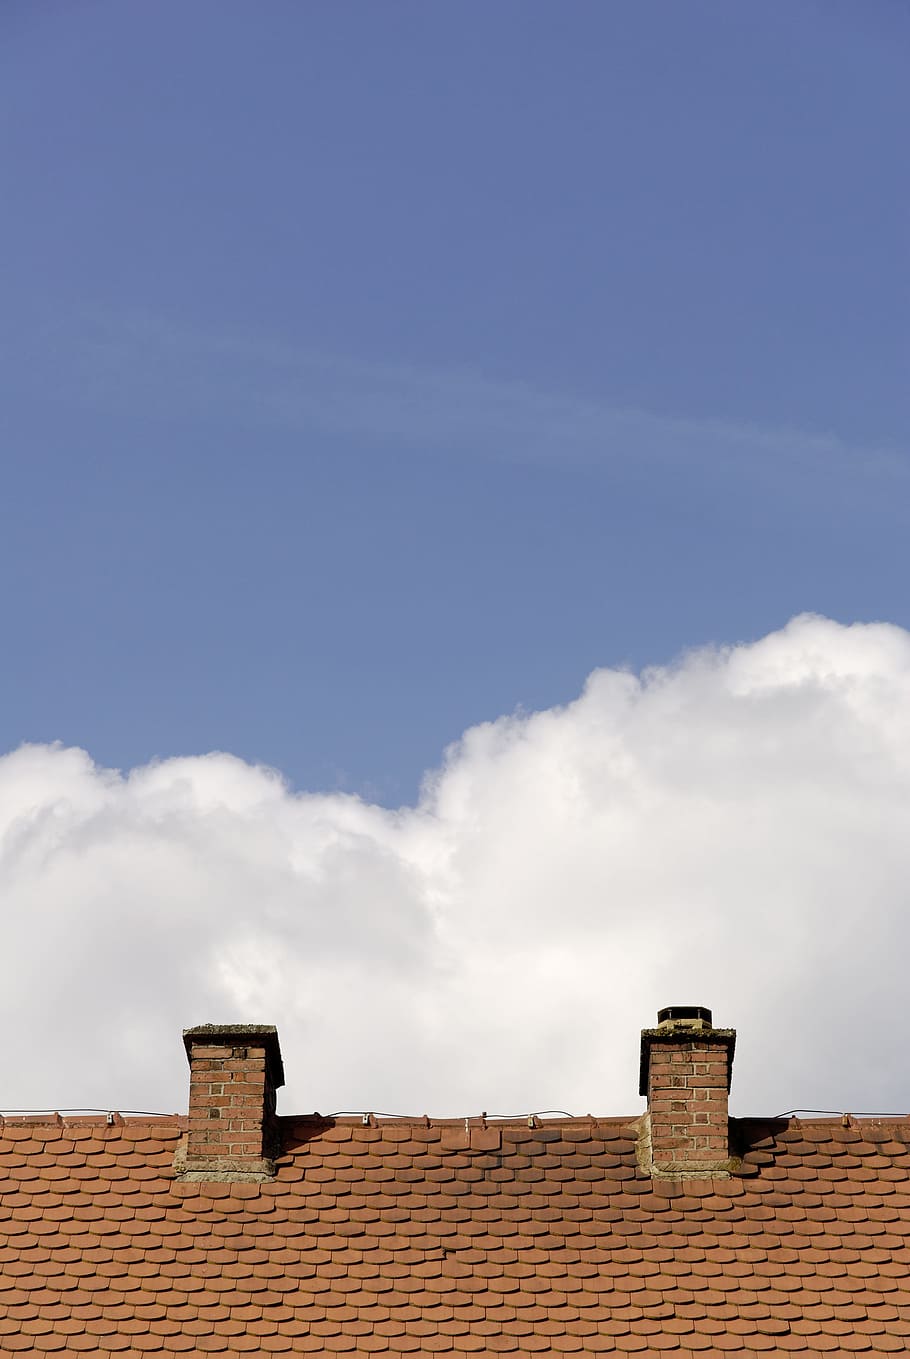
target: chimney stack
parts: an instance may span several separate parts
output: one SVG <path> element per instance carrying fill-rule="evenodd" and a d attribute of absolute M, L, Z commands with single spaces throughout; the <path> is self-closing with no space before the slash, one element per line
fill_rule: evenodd
<path fill-rule="evenodd" d="M 713 1028 L 711 1011 L 702 1006 L 671 1006 L 658 1011 L 658 1027 L 641 1031 L 640 1093 L 647 1096 L 650 1143 L 647 1159 L 651 1175 L 658 1177 L 726 1175 L 729 1171 L 728 1099 L 736 1034 L 734 1030 Z"/>
<path fill-rule="evenodd" d="M 258 1181 L 271 1177 L 275 1171 L 273 1157 L 276 1151 L 275 1092 L 285 1081 L 276 1027 L 265 1025 L 205 1025 L 185 1029 L 183 1038 L 190 1067 L 188 1135 L 185 1152 L 179 1153 L 175 1169 L 182 1180 Z"/>

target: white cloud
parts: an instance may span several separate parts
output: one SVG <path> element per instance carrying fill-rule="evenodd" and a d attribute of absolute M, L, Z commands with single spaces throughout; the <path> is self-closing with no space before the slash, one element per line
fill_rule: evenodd
<path fill-rule="evenodd" d="M 637 1111 L 637 1032 L 667 1002 L 712 1004 L 717 1022 L 739 1028 L 733 1111 L 774 1113 L 791 1106 L 898 1110 L 910 1105 L 910 1069 L 903 1041 L 910 916 L 910 635 L 891 625 L 843 625 L 807 616 L 755 644 L 700 651 L 639 676 L 603 669 L 567 707 L 505 718 L 469 730 L 427 782 L 419 805 L 394 812 L 337 794 L 293 794 L 276 774 L 223 754 L 170 760 L 123 775 L 96 767 L 82 750 L 30 745 L 0 759 L 0 889 L 4 919 L 2 986 L 6 1059 L 0 1105 L 182 1109 L 187 1081 L 178 1030 L 187 1023 L 238 1019 L 279 1024 L 289 1082 L 283 1110 L 362 1108 L 406 1112 L 513 1112 L 554 1107 L 610 1114 Z"/>

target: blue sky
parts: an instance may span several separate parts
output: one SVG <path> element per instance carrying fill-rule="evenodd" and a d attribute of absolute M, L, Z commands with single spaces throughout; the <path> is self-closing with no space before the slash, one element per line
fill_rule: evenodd
<path fill-rule="evenodd" d="M 2 453 L 0 749 L 51 739 L 81 746 L 105 766 L 219 749 L 279 767 L 297 787 L 357 790 L 388 806 L 412 800 L 423 772 L 472 722 L 572 700 L 593 667 L 665 661 L 692 644 L 760 637 L 800 611 L 910 625 L 908 601 L 908 11 L 898 3 L 584 3 L 272 3 L 6 0 L 0 15 Z"/>

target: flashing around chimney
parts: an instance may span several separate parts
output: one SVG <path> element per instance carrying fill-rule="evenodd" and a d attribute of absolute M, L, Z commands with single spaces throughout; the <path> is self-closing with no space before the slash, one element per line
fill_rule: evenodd
<path fill-rule="evenodd" d="M 183 1037 L 190 1068 L 188 1135 L 175 1154 L 174 1175 L 181 1181 L 259 1182 L 273 1178 L 278 1147 L 278 1127 L 275 1115 L 275 1093 L 285 1080 L 276 1028 L 264 1025 L 205 1025 L 184 1030 Z"/>

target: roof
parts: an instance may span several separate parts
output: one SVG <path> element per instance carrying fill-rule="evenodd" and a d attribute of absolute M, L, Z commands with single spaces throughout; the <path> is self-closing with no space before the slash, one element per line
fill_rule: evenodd
<path fill-rule="evenodd" d="M 592 1118 L 501 1122 L 282 1118 L 283 1149 L 274 1179 L 260 1183 L 185 1183 L 175 1179 L 172 1165 L 185 1119 L 106 1119 L 7 1119 L 0 1141 L 0 1352 L 184 1353 L 673 1353 L 679 1357 L 764 1352 L 897 1353 L 910 1351 L 910 1119 L 732 1121 L 732 1138 L 744 1158 L 738 1172 L 725 1179 L 653 1180 L 637 1164 L 633 1120 Z"/>

